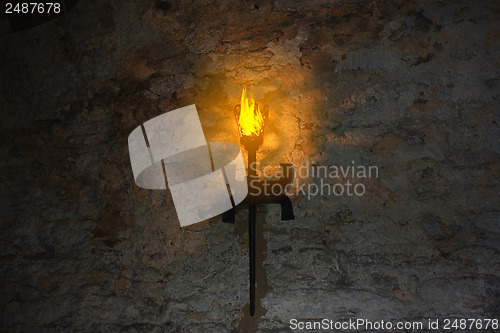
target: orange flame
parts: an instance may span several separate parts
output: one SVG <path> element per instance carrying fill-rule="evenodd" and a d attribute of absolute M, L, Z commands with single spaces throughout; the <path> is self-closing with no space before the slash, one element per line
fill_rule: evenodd
<path fill-rule="evenodd" d="M 238 121 L 238 125 L 240 132 L 241 136 L 249 136 L 254 135 L 259 136 L 263 131 L 267 115 L 262 113 L 258 105 L 255 101 L 252 94 L 247 95 L 246 87 L 243 87 L 241 99 L 240 109 Z"/>

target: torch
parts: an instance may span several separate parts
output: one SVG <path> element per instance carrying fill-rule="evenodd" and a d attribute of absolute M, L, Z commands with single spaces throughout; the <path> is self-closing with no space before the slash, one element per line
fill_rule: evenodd
<path fill-rule="evenodd" d="M 263 142 L 263 136 L 264 130 L 269 113 L 269 109 L 266 104 L 262 110 L 255 101 L 252 95 L 247 95 L 246 86 L 243 90 L 240 104 L 235 107 L 235 115 L 238 126 L 240 137 L 240 143 L 244 146 L 248 153 L 248 174 L 249 196 L 248 200 L 249 220 L 248 230 L 249 236 L 249 257 L 250 279 L 250 314 L 253 316 L 255 312 L 255 252 L 256 208 L 255 193 L 252 192 L 253 186 L 249 186 L 253 182 L 257 181 L 256 168 L 256 152 Z"/>
<path fill-rule="evenodd" d="M 249 235 L 249 255 L 250 277 L 250 313 L 253 317 L 255 313 L 255 281 L 256 259 L 255 254 L 256 246 L 255 242 L 256 236 L 256 204 L 281 204 L 281 220 L 294 220 L 294 216 L 292 203 L 285 192 L 263 194 L 267 185 L 269 189 L 277 186 L 282 189 L 291 184 L 293 180 L 294 169 L 293 165 L 285 163 L 281 163 L 281 177 L 274 180 L 262 180 L 257 179 L 256 166 L 256 155 L 257 151 L 263 142 L 263 135 L 265 127 L 269 114 L 269 109 L 266 105 L 261 109 L 252 96 L 248 94 L 244 86 L 240 104 L 235 107 L 235 116 L 238 127 L 241 143 L 248 152 L 248 195 L 242 203 L 248 205 L 249 215 L 249 223 L 248 227 Z M 235 223 L 235 208 L 223 213 L 222 221 L 226 222 Z"/>

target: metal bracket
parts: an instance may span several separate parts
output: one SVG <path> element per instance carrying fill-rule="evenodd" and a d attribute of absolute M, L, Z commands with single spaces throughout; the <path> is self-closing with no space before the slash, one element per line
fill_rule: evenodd
<path fill-rule="evenodd" d="M 252 191 L 249 190 L 248 196 L 238 205 L 230 210 L 223 213 L 222 221 L 228 223 L 235 223 L 235 209 L 244 203 L 248 205 L 251 201 L 255 204 L 280 204 L 281 208 L 281 220 L 295 220 L 294 215 L 292 202 L 283 189 L 292 184 L 295 170 L 293 164 L 283 163 L 280 164 L 282 177 L 276 180 L 269 180 L 257 181 L 252 184 Z M 275 195 L 272 190 L 277 183 L 280 189 L 279 194 Z"/>

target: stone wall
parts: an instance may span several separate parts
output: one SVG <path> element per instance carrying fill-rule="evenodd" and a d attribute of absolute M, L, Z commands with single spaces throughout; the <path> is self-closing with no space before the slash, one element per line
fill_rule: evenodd
<path fill-rule="evenodd" d="M 0 325 L 4 331 L 173 332 L 286 331 L 291 318 L 314 319 L 426 320 L 430 318 L 481 318 L 500 317 L 500 220 L 499 151 L 500 7 L 496 1 L 261 1 L 97 1 L 80 1 L 67 15 L 31 29 L 14 33 L 5 32 L 1 39 L 1 195 L 0 208 L 1 254 Z M 170 193 L 142 189 L 134 184 L 127 147 L 128 134 L 138 125 L 163 112 L 195 103 L 208 141 L 239 142 L 233 112 L 244 84 L 249 85 L 257 100 L 268 105 L 271 113 L 263 146 L 257 156 L 263 167 L 286 162 L 301 165 L 377 166 L 378 177 L 359 181 L 366 186 L 365 196 L 293 194 L 296 221 L 280 221 L 279 206 L 261 206 L 258 212 L 258 306 L 255 318 L 248 315 L 247 210 L 239 209 L 235 225 L 222 223 L 220 217 L 180 229 Z M 305 185 L 316 184 L 320 179 L 298 179 Z"/>

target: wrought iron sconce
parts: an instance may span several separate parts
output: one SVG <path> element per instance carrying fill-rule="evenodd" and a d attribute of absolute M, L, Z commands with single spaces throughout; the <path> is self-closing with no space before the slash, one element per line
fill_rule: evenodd
<path fill-rule="evenodd" d="M 277 203 L 281 205 L 281 220 L 294 220 L 293 206 L 291 200 L 281 191 L 279 195 L 269 194 L 264 191 L 265 186 L 270 187 L 277 184 L 284 188 L 293 181 L 294 167 L 290 164 L 280 164 L 282 177 L 276 180 L 259 180 L 257 176 L 257 164 L 256 155 L 257 151 L 263 142 L 264 130 L 269 114 L 269 109 L 266 104 L 261 112 L 258 104 L 254 101 L 253 97 L 247 98 L 246 88 L 243 88 L 241 103 L 235 107 L 235 116 L 239 131 L 241 144 L 244 146 L 248 153 L 248 195 L 242 203 L 248 205 L 249 219 L 248 229 L 249 239 L 250 298 L 250 314 L 252 317 L 255 313 L 255 283 L 256 279 L 255 274 L 256 266 L 255 261 L 256 241 L 256 205 L 261 204 Z M 222 220 L 225 222 L 235 223 L 235 207 L 223 214 Z"/>

